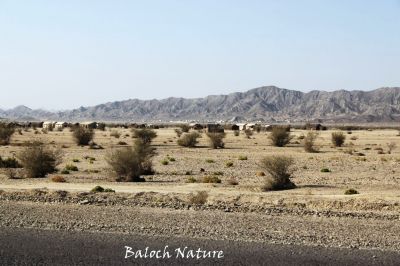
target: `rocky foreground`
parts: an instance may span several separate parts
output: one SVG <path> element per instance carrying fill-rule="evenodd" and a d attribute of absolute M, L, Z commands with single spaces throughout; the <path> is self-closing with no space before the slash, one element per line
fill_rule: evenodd
<path fill-rule="evenodd" d="M 51 229 L 74 232 L 111 232 L 149 236 L 172 237 L 184 237 L 219 240 L 251 241 L 280 244 L 292 244 L 312 246 L 375 249 L 400 252 L 400 226 L 398 214 L 394 214 L 375 212 L 361 212 L 313 211 L 308 209 L 280 207 L 276 206 L 264 207 L 244 206 L 232 204 L 216 206 L 212 204 L 194 205 L 177 200 L 173 197 L 165 198 L 157 198 L 140 194 L 133 198 L 127 199 L 117 193 L 82 193 L 75 195 L 65 195 L 61 192 L 45 192 L 38 190 L 33 193 L 0 192 L 0 227 L 19 228 Z"/>

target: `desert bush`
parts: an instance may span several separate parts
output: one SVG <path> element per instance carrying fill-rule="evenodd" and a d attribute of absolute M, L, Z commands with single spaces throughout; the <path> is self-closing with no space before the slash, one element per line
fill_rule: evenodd
<path fill-rule="evenodd" d="M 250 129 L 245 129 L 244 131 L 246 138 L 250 139 L 250 138 L 253 134 L 254 132 Z"/>
<path fill-rule="evenodd" d="M 188 147 L 196 147 L 194 146 L 198 143 L 197 139 L 201 136 L 198 132 L 193 132 L 189 133 L 186 133 L 178 139 L 177 143 L 179 146 Z"/>
<path fill-rule="evenodd" d="M 360 193 L 356 190 L 352 188 L 348 189 L 347 189 L 344 194 L 347 195 L 359 194 Z"/>
<path fill-rule="evenodd" d="M 47 147 L 41 142 L 35 141 L 36 142 L 29 143 L 22 151 L 18 153 L 17 157 L 24 169 L 26 174 L 30 178 L 43 177 L 50 173 L 56 172 L 56 166 L 62 162 L 62 154 L 61 150 L 57 149 L 51 149 Z"/>
<path fill-rule="evenodd" d="M 234 130 L 233 132 L 234 136 L 239 136 L 240 135 L 240 131 L 238 130 Z"/>
<path fill-rule="evenodd" d="M 89 145 L 92 141 L 94 137 L 94 131 L 91 129 L 78 126 L 73 128 L 73 137 L 77 145 L 82 145 L 84 146 Z"/>
<path fill-rule="evenodd" d="M 343 132 L 337 131 L 339 132 L 333 132 L 331 136 L 331 138 L 332 142 L 335 147 L 340 147 L 344 144 L 346 137 Z"/>
<path fill-rule="evenodd" d="M 206 163 L 214 163 L 216 162 L 212 159 L 206 159 L 206 161 L 205 159 Z"/>
<path fill-rule="evenodd" d="M 248 160 L 248 157 L 246 156 L 240 155 L 238 158 L 238 160 Z"/>
<path fill-rule="evenodd" d="M 261 189 L 266 190 L 275 190 L 290 189 L 295 188 L 295 184 L 290 180 L 292 176 L 292 166 L 294 163 L 293 159 L 290 157 L 280 155 L 270 156 L 263 158 L 261 162 L 261 167 L 270 175 L 265 178 L 265 182 Z"/>
<path fill-rule="evenodd" d="M 224 148 L 224 144 L 223 139 L 225 138 L 226 134 L 224 133 L 214 133 L 208 132 L 206 134 L 209 139 L 210 147 L 214 149 L 220 148 Z"/>
<path fill-rule="evenodd" d="M 121 133 L 116 130 L 112 130 L 110 134 L 111 137 L 120 138 L 121 134 Z"/>
<path fill-rule="evenodd" d="M 173 157 L 168 157 L 168 159 L 170 162 L 174 162 L 177 160 Z"/>
<path fill-rule="evenodd" d="M 323 168 L 322 167 L 321 172 L 326 173 L 331 172 L 331 170 L 327 168 Z"/>
<path fill-rule="evenodd" d="M 50 179 L 54 182 L 62 183 L 67 181 L 66 180 L 64 177 L 60 176 L 54 176 Z"/>
<path fill-rule="evenodd" d="M 208 198 L 208 193 L 205 191 L 199 191 L 195 194 L 191 194 L 189 197 L 189 203 L 191 204 L 202 205 L 206 203 Z"/>
<path fill-rule="evenodd" d="M 180 138 L 183 132 L 180 128 L 178 129 L 176 129 L 174 130 L 178 138 Z"/>
<path fill-rule="evenodd" d="M 116 144 L 123 146 L 123 145 L 127 145 L 127 143 L 123 141 L 120 141 Z"/>
<path fill-rule="evenodd" d="M 161 161 L 161 164 L 164 165 L 168 165 L 169 164 L 169 160 L 167 159 L 165 159 Z"/>
<path fill-rule="evenodd" d="M 132 129 L 132 134 L 133 138 L 135 138 L 139 139 L 145 144 L 150 144 L 155 137 L 157 137 L 157 136 L 156 132 L 152 129 L 142 128 L 144 129 Z"/>
<path fill-rule="evenodd" d="M 80 160 L 75 158 L 71 160 L 74 162 L 77 163 L 81 162 L 80 161 Z"/>
<path fill-rule="evenodd" d="M 19 178 L 18 173 L 19 173 L 17 169 L 15 168 L 6 168 L 5 170 L 4 168 L 2 172 L 6 175 L 8 179 L 17 179 Z"/>
<path fill-rule="evenodd" d="M 188 177 L 186 181 L 186 183 L 196 183 L 197 181 L 197 179 L 191 176 L 192 177 Z"/>
<path fill-rule="evenodd" d="M 133 148 L 128 147 L 124 148 L 118 149 L 106 155 L 106 160 L 113 172 L 115 173 L 117 181 L 123 181 L 142 182 L 146 180 L 140 176 L 142 175 L 155 173 L 152 168 L 152 163 L 151 159 L 155 154 L 154 148 L 153 148 L 148 144 L 143 143 L 140 139 L 135 141 Z"/>
<path fill-rule="evenodd" d="M 397 146 L 395 142 L 389 142 L 391 143 L 387 143 L 388 151 L 387 153 L 390 154 L 391 154 L 391 153 Z"/>
<path fill-rule="evenodd" d="M 262 177 L 260 176 L 265 176 L 265 173 L 263 171 L 258 171 L 256 174 L 256 176 Z"/>
<path fill-rule="evenodd" d="M 95 193 L 100 192 L 104 192 L 104 188 L 100 186 L 96 186 L 90 191 Z"/>
<path fill-rule="evenodd" d="M 62 169 L 60 173 L 66 175 L 70 174 L 70 171 L 65 169 L 63 169 L 63 171 Z"/>
<path fill-rule="evenodd" d="M 215 176 L 204 176 L 202 180 L 202 183 L 221 183 L 221 179 L 219 177 Z"/>
<path fill-rule="evenodd" d="M 100 131 L 105 131 L 106 125 L 105 123 L 98 123 L 97 125 L 97 129 L 102 130 Z"/>
<path fill-rule="evenodd" d="M 227 166 L 225 167 L 231 167 L 235 164 L 233 162 L 229 161 L 228 162 L 227 161 L 225 165 Z"/>
<path fill-rule="evenodd" d="M 306 152 L 310 152 L 311 153 L 319 151 L 315 148 L 315 142 L 318 136 L 318 133 L 310 131 L 311 132 L 308 132 L 303 141 L 304 148 Z"/>
<path fill-rule="evenodd" d="M 0 123 L 0 145 L 8 145 L 10 142 L 11 138 L 15 131 L 15 127 L 11 125 L 7 125 L 6 123 Z"/>
<path fill-rule="evenodd" d="M 185 124 L 184 124 L 180 126 L 182 132 L 187 133 L 188 133 L 190 129 L 189 125 Z"/>
<path fill-rule="evenodd" d="M 284 127 L 274 127 L 271 132 L 269 136 L 269 138 L 274 146 L 281 147 L 282 147 L 288 144 L 293 137 L 293 136 L 290 135 L 290 131 L 286 130 L 288 129 Z"/>
<path fill-rule="evenodd" d="M 16 158 L 12 158 L 10 157 L 6 159 L 2 159 L 1 155 L 0 158 L 0 168 L 19 168 L 23 167 L 21 165 Z"/>
<path fill-rule="evenodd" d="M 70 171 L 79 171 L 78 167 L 74 165 L 70 164 L 67 164 L 64 169 Z"/>

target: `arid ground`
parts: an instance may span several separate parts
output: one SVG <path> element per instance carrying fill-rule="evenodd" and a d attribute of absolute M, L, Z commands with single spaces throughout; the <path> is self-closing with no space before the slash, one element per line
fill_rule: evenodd
<path fill-rule="evenodd" d="M 208 139 L 204 133 L 196 148 L 178 147 L 176 134 L 172 128 L 156 130 L 157 135 L 152 144 L 158 153 L 153 160 L 156 175 L 145 176 L 147 183 L 116 182 L 104 156 L 113 149 L 125 146 L 117 143 L 122 141 L 132 145 L 131 130 L 118 128 L 104 131 L 96 130 L 95 142 L 105 148 L 96 150 L 78 146 L 74 143 L 71 132 L 67 128 L 62 132 L 54 131 L 47 134 L 22 131 L 22 135 L 15 133 L 9 146 L 0 146 L 0 154 L 3 158 L 12 156 L 23 148 L 23 142 L 37 139 L 52 146 L 61 148 L 64 154 L 63 163 L 57 167 L 61 170 L 69 163 L 79 168 L 66 175 L 55 173 L 45 178 L 31 178 L 9 179 L 4 175 L 0 175 L 0 227 L 19 227 L 79 231 L 98 231 L 157 236 L 179 236 L 220 240 L 230 240 L 331 247 L 372 249 L 400 252 L 400 246 L 400 192 L 400 137 L 397 130 L 365 130 L 346 132 L 346 141 L 343 147 L 333 147 L 331 140 L 332 130 L 320 131 L 316 143 L 319 153 L 308 153 L 303 150 L 301 136 L 308 133 L 304 130 L 291 130 L 294 137 L 287 147 L 272 147 L 267 132 L 256 133 L 249 139 L 242 133 L 235 137 L 232 131 L 226 131 L 225 149 L 212 149 L 208 147 Z M 264 156 L 278 154 L 290 156 L 294 159 L 293 180 L 297 188 L 290 190 L 264 192 L 260 189 L 264 182 L 260 161 Z M 199 191 L 207 191 L 209 195 L 206 204 L 196 205 L 190 203 L 190 197 Z M 115 193 L 90 193 L 91 189 L 97 185 L 115 190 Z M 217 176 L 222 182 L 218 184 L 201 183 L 204 176 Z M 58 183 L 51 180 L 54 175 L 65 177 L 66 183 Z M 345 196 L 345 191 L 351 188 L 357 190 L 359 194 Z M 110 137 L 111 130 L 121 132 L 120 138 Z M 398 145 L 388 154 L 388 144 L 392 142 Z M 237 185 L 231 184 L 233 179 L 237 181 Z M 193 184 L 188 180 L 199 180 Z"/>

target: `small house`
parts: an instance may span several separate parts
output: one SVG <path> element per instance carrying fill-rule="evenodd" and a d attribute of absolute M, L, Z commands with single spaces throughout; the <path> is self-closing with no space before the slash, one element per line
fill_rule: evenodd
<path fill-rule="evenodd" d="M 96 129 L 97 127 L 97 123 L 95 122 L 89 121 L 91 122 L 84 122 L 80 123 L 80 126 L 85 128 L 92 129 Z"/>
<path fill-rule="evenodd" d="M 54 124 L 54 128 L 57 130 L 61 131 L 66 127 L 68 126 L 68 123 L 66 122 L 57 122 Z"/>

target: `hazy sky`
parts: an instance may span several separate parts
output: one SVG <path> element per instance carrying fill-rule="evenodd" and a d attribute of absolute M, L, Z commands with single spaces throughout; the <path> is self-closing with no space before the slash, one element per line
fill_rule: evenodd
<path fill-rule="evenodd" d="M 241 91 L 264 85 L 274 85 L 285 88 L 306 91 L 314 89 L 330 90 L 339 89 L 361 89 L 368 90 L 384 86 L 400 86 L 400 0 L 359 0 L 295 0 L 291 1 L 265 0 L 159 0 L 126 1 L 120 0 L 47 0 L 0 0 L 0 108 L 8 108 L 22 104 L 33 108 L 66 109 L 131 98 L 158 99 L 171 96 L 186 97 L 195 97 Z"/>

